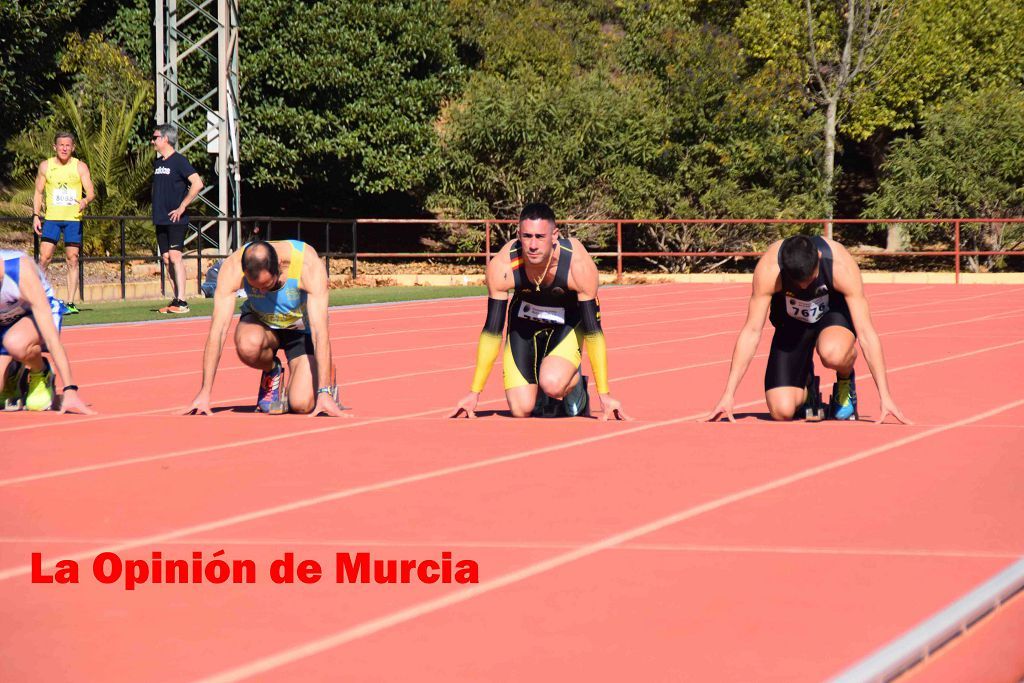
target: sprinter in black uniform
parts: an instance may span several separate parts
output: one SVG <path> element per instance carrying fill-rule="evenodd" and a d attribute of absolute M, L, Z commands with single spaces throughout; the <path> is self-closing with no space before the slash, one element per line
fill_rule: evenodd
<path fill-rule="evenodd" d="M 747 318 L 736 343 L 726 388 L 716 407 L 705 419 L 711 420 L 723 414 L 732 422 L 736 390 L 757 349 L 766 316 L 775 328 L 765 378 L 766 401 L 771 415 L 776 420 L 792 420 L 807 398 L 806 388 L 813 373 L 813 354 L 816 349 L 823 365 L 837 372 L 828 414 L 831 419 L 852 420 L 858 416 L 854 365 L 857 355 L 855 344 L 858 338 L 878 390 L 881 404 L 879 423 L 891 414 L 901 422 L 908 423 L 889 392 L 881 343 L 871 321 L 859 268 L 847 250 L 835 241 L 815 236 L 798 235 L 772 244 L 761 258 L 755 270 Z"/>
<path fill-rule="evenodd" d="M 488 313 L 478 346 L 476 370 L 470 394 L 460 401 L 452 415 L 474 417 L 478 399 L 500 349 L 505 318 L 509 316 L 508 332 L 503 365 L 506 396 L 512 414 L 517 417 L 554 414 L 570 416 L 587 414 L 587 382 L 579 370 L 585 342 L 602 405 L 602 419 L 628 419 L 609 392 L 605 341 L 600 322 L 597 269 L 583 245 L 576 239 L 559 237 L 553 211 L 545 204 L 528 204 L 520 214 L 518 239 L 506 244 L 490 262 L 487 269 Z M 509 305 L 509 290 L 515 292 Z"/>

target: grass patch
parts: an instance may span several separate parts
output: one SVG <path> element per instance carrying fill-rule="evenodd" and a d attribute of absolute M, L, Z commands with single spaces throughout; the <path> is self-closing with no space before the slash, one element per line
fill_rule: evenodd
<path fill-rule="evenodd" d="M 191 312 L 183 316 L 162 314 L 157 309 L 167 305 L 169 298 L 154 300 L 106 302 L 79 302 L 80 314 L 64 317 L 64 326 L 174 319 L 190 317 L 209 317 L 212 313 L 213 299 L 195 298 L 189 301 Z M 485 286 L 394 286 L 338 289 L 330 291 L 330 306 L 340 306 L 401 301 L 411 301 L 453 297 L 481 296 L 487 293 Z M 236 313 L 243 300 L 239 298 Z"/>

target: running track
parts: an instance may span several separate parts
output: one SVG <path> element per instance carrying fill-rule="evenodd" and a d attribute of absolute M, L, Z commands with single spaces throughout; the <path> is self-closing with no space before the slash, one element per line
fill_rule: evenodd
<path fill-rule="evenodd" d="M 451 681 L 596 680 L 816 681 L 837 673 L 952 602 L 1024 554 L 1024 398 L 1019 361 L 1024 347 L 1024 287 L 877 285 L 867 288 L 897 401 L 916 425 L 767 422 L 761 387 L 771 327 L 738 393 L 739 424 L 694 422 L 719 398 L 749 285 L 659 285 L 607 290 L 601 296 L 613 391 L 636 421 L 606 424 L 586 419 L 517 421 L 504 416 L 499 367 L 492 372 L 477 421 L 441 419 L 467 389 L 484 308 L 480 298 L 332 310 L 331 335 L 344 401 L 355 408 L 351 421 L 252 414 L 257 372 L 241 367 L 228 342 L 213 395 L 221 412 L 206 418 L 176 416 L 198 389 L 206 319 L 66 330 L 63 335 L 84 397 L 103 414 L 92 418 L 22 413 L 0 414 L 0 681 L 381 680 Z M 1019 681 L 1024 670 L 1024 597 L 1018 597 L 907 676 L 922 681 Z M 194 551 L 256 561 L 257 584 L 101 586 L 91 575 L 92 558 L 106 549 L 125 559 L 189 558 Z M 480 567 L 480 584 L 336 584 L 334 553 L 363 551 L 382 559 L 473 559 Z M 326 577 L 315 585 L 274 585 L 266 567 L 285 552 L 322 562 Z M 48 574 L 57 559 L 77 559 L 82 575 L 78 585 L 32 584 L 32 552 L 42 553 Z M 858 360 L 862 415 L 877 415 L 878 401 L 865 364 Z"/>

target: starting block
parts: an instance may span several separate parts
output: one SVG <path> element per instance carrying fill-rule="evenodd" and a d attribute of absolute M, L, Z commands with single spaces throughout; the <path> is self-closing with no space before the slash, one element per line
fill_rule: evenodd
<path fill-rule="evenodd" d="M 538 386 L 536 403 L 531 415 L 535 417 L 549 418 L 564 417 L 590 416 L 589 396 L 587 390 L 587 377 L 580 375 L 580 380 L 564 399 L 555 399 L 548 396 Z"/>
<path fill-rule="evenodd" d="M 804 419 L 808 422 L 818 422 L 826 419 L 826 408 L 823 402 L 820 387 L 820 379 L 815 375 L 811 373 L 806 387 L 807 395 L 805 402 L 802 408 Z"/>

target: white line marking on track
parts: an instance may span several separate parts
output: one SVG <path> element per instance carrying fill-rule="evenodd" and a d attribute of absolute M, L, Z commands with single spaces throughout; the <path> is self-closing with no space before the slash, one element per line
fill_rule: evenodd
<path fill-rule="evenodd" d="M 1024 404 L 1024 398 L 946 425 L 915 434 L 820 465 L 806 469 L 697 505 L 508 573 L 494 579 L 429 600 L 356 625 L 307 643 L 201 679 L 201 683 L 229 683 L 267 672 L 458 604 L 539 575 L 709 512 L 843 467 L 891 450 L 995 415 Z"/>

